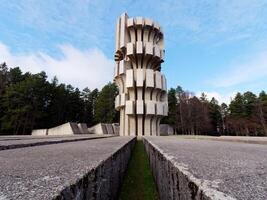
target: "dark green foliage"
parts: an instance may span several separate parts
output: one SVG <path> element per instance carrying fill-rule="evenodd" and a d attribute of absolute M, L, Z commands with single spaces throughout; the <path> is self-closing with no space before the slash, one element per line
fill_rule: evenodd
<path fill-rule="evenodd" d="M 213 97 L 210 102 L 209 105 L 209 113 L 211 120 L 212 130 L 217 131 L 215 132 L 220 132 L 218 131 L 222 130 L 222 115 L 220 106 L 218 105 L 218 101 Z"/>
<path fill-rule="evenodd" d="M 90 91 L 90 89 L 86 88 L 82 91 L 82 98 L 84 102 L 84 108 L 83 117 L 83 121 L 89 125 L 90 126 L 96 123 L 95 118 L 95 108 L 97 99 L 99 94 L 98 89 L 94 89 L 93 91 Z"/>
<path fill-rule="evenodd" d="M 161 123 L 165 124 L 166 122 L 166 124 L 175 125 L 176 123 L 177 107 L 177 101 L 176 92 L 174 88 L 171 88 L 168 92 L 168 108 L 169 106 L 168 116 L 163 118 L 161 122 Z"/>
<path fill-rule="evenodd" d="M 142 141 L 137 141 L 137 142 L 134 148 L 131 159 L 128 166 L 127 170 L 121 190 L 119 197 L 119 200 L 155 200 L 159 199 L 157 192 L 156 186 L 154 181 L 153 178 L 149 164 L 149 161 L 147 155 L 145 151 L 144 146 Z"/>
<path fill-rule="evenodd" d="M 21 133 L 24 134 L 30 130 L 34 127 L 36 121 L 41 115 L 43 111 L 44 105 L 46 105 L 48 98 L 47 91 L 48 87 L 48 83 L 46 80 L 46 74 L 42 71 L 41 73 L 33 75 L 19 82 L 12 83 L 6 89 L 2 97 L 2 101 L 1 102 L 5 115 L 1 117 L 2 125 L 2 130 L 11 130 L 15 134 Z"/>
<path fill-rule="evenodd" d="M 258 97 L 253 93 L 248 91 L 243 94 L 237 93 L 235 97 L 231 102 L 229 106 L 229 113 L 225 117 L 225 122 L 227 133 L 231 135 L 262 136 L 267 135 L 267 97 L 264 91 L 261 92 Z"/>
<path fill-rule="evenodd" d="M 116 121 L 118 122 L 118 116 L 116 111 L 114 109 L 115 105 L 114 103 L 116 95 L 117 97 L 118 91 L 118 90 L 115 84 L 109 83 L 105 86 L 104 86 L 98 96 L 97 100 L 95 104 L 95 119 L 97 122 L 101 122 L 110 123 Z"/>
<path fill-rule="evenodd" d="M 82 91 L 69 85 L 62 84 L 58 84 L 58 80 L 55 76 L 51 82 L 47 81 L 47 77 L 44 71 L 38 74 L 22 73 L 19 67 L 8 69 L 7 65 L 4 63 L 0 65 L 0 134 L 29 134 L 32 129 L 45 128 L 56 126 L 69 121 L 74 122 L 85 122 L 90 126 L 98 122 L 117 122 L 117 113 L 114 108 L 114 100 L 117 93 L 117 89 L 113 84 L 109 84 L 102 89 L 104 90 L 100 92 L 100 97 L 97 89 L 90 91 L 87 87 Z M 104 109 L 96 108 L 97 104 L 106 108 Z M 96 121 L 96 114 L 97 113 L 98 118 Z"/>
<path fill-rule="evenodd" d="M 231 111 L 231 116 L 236 117 L 244 117 L 245 115 L 245 111 L 244 102 L 243 95 L 242 97 L 241 93 L 237 93 L 233 101 L 232 100 L 229 106 L 229 110 Z"/>
<path fill-rule="evenodd" d="M 91 91 L 87 88 L 81 91 L 71 85 L 59 84 L 55 76 L 50 83 L 45 73 L 32 74 L 28 72 L 22 73 L 19 67 L 10 68 L 3 62 L 0 66 L 0 134 L 29 134 L 32 129 L 45 128 L 49 128 L 69 121 L 76 122 L 85 122 L 90 126 L 100 122 L 110 123 L 119 121 L 119 113 L 114 110 L 114 101 L 118 91 L 117 87 L 113 84 L 109 83 L 100 90 L 96 89 Z M 166 123 L 172 125 L 178 134 L 209 134 L 216 135 L 220 134 L 233 135 L 240 135 L 267 136 L 267 94 L 263 90 L 258 96 L 249 91 L 242 94 L 238 92 L 228 107 L 226 104 L 218 105 L 218 101 L 214 98 L 209 102 L 204 92 L 198 99 L 192 92 L 184 91 L 180 85 L 175 89 L 171 88 L 168 92 L 168 103 L 169 109 L 168 116 L 162 119 L 162 123 Z"/>

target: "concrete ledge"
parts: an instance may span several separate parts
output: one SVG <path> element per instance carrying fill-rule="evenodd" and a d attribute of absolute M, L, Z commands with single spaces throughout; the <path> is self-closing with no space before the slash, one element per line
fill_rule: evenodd
<path fill-rule="evenodd" d="M 78 181 L 73 185 L 71 185 L 63 190 L 58 196 L 54 198 L 55 200 L 70 199 L 80 200 L 87 199 L 103 200 L 112 199 L 117 199 L 119 189 L 121 185 L 127 168 L 128 162 L 130 159 L 132 150 L 136 142 L 136 138 L 133 138 L 127 143 L 119 149 L 119 150 L 112 154 L 106 159 L 100 162 L 97 167 L 91 170 L 91 171 L 84 175 L 82 179 Z"/>
<path fill-rule="evenodd" d="M 144 137 L 143 140 L 145 147 L 147 153 L 150 161 L 150 165 L 152 169 L 153 175 L 156 182 L 161 200 L 178 200 L 182 199 L 207 200 L 233 200 L 235 199 L 221 192 L 209 187 L 207 183 L 202 180 L 197 178 L 186 169 L 186 168 L 175 161 L 172 156 L 170 156 L 162 151 L 159 147 Z"/>
<path fill-rule="evenodd" d="M 48 135 L 67 135 L 80 134 L 80 131 L 78 127 L 77 123 L 69 122 L 66 123 L 59 126 L 48 129 Z"/>
<path fill-rule="evenodd" d="M 91 134 L 86 136 L 82 135 L 68 136 L 56 136 L 58 137 L 52 136 L 46 136 L 46 138 L 42 137 L 20 137 L 12 139 L 12 136 L 10 139 L 0 140 L 0 151 L 4 150 L 29 147 L 56 144 L 69 142 L 73 142 L 89 140 L 99 139 L 103 138 L 114 137 L 114 135 L 99 135 Z"/>
<path fill-rule="evenodd" d="M 89 128 L 88 129 L 89 133 L 94 134 L 102 135 L 104 134 L 108 134 L 106 126 L 104 123 L 99 123 Z"/>
<path fill-rule="evenodd" d="M 81 134 L 89 134 L 88 128 L 86 123 L 79 123 L 78 126 L 79 130 Z"/>
<path fill-rule="evenodd" d="M 7 151 L 0 151 L 0 199 L 10 200 L 13 199 L 19 200 L 32 199 L 36 200 L 55 199 L 59 200 L 74 199 L 78 200 L 87 199 L 103 200 L 108 199 L 116 199 L 128 162 L 130 158 L 132 149 L 134 146 L 136 137 L 112 137 L 112 138 L 90 141 L 81 141 L 73 143 L 68 143 L 46 146 L 42 146 L 20 149 L 15 149 Z"/>
<path fill-rule="evenodd" d="M 48 129 L 35 129 L 34 131 L 33 129 L 31 135 L 36 136 L 43 136 L 48 135 Z"/>

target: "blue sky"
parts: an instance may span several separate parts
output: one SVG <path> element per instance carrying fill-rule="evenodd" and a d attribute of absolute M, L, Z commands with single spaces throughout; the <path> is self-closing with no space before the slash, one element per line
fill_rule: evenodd
<path fill-rule="evenodd" d="M 238 91 L 244 92 L 250 90 L 256 93 L 267 89 L 267 0 L 198 0 L 162 1 L 150 0 L 146 1 L 136 0 L 129 1 L 125 0 L 61 0 L 0 0 L 0 62 L 6 61 L 10 67 L 19 66 L 25 71 L 29 70 L 34 73 L 42 70 L 46 71 L 51 79 L 55 74 L 61 81 L 82 88 L 88 86 L 89 88 L 102 87 L 107 81 L 112 81 L 114 62 L 113 63 L 115 23 L 121 13 L 127 12 L 129 16 L 142 16 L 150 18 L 158 22 L 164 28 L 166 56 L 162 69 L 168 79 L 168 87 L 175 87 L 179 84 L 185 89 L 195 92 L 198 96 L 201 92 L 206 92 L 209 96 L 214 96 L 220 101 L 228 101 Z"/>

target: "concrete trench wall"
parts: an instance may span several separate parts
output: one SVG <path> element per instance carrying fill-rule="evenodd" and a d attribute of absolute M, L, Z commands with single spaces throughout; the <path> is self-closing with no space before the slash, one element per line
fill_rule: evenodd
<path fill-rule="evenodd" d="M 198 183 L 191 178 L 190 174 L 184 173 L 183 170 L 178 168 L 171 158 L 168 158 L 168 156 L 163 154 L 156 146 L 151 143 L 145 138 L 143 138 L 144 145 L 149 158 L 150 165 L 151 167 L 155 182 L 156 182 L 159 194 L 161 200 L 207 200 L 216 199 L 218 198 L 213 198 L 209 195 L 200 187 Z"/>
<path fill-rule="evenodd" d="M 120 187 L 127 168 L 128 162 L 131 156 L 132 151 L 136 141 L 136 138 L 134 138 L 130 141 L 115 153 L 110 156 L 109 158 L 103 161 L 94 169 L 89 172 L 80 180 L 74 184 L 64 189 L 58 196 L 53 199 L 57 200 L 73 200 L 71 199 L 80 200 L 104 200 L 108 199 L 112 200 L 117 198 Z"/>

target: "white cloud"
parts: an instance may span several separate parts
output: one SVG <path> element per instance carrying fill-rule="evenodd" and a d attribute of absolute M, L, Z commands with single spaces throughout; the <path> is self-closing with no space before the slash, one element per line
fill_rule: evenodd
<path fill-rule="evenodd" d="M 249 40 L 253 43 L 263 37 L 266 37 L 265 25 L 267 21 L 266 14 L 267 4 L 266 0 L 237 0 L 233 1 L 229 0 L 213 1 L 200 1 L 200 2 L 184 0 L 176 1 L 167 0 L 158 2 L 159 6 L 154 9 L 159 14 L 162 24 L 167 30 L 168 38 L 173 41 L 177 41 L 177 38 L 184 39 L 194 42 L 202 42 L 211 40 L 215 43 L 230 39 L 230 42 L 240 41 L 241 40 L 245 41 Z"/>
<path fill-rule="evenodd" d="M 249 82 L 256 81 L 263 78 L 267 78 L 267 51 L 263 51 L 254 56 L 249 58 L 244 61 L 237 61 L 228 67 L 224 68 L 229 70 L 227 72 L 222 74 L 214 80 L 214 85 L 218 87 L 228 87 Z"/>
<path fill-rule="evenodd" d="M 44 70 L 51 79 L 54 75 L 58 77 L 59 81 L 67 84 L 71 84 L 75 87 L 79 87 L 81 89 L 88 87 L 92 89 L 97 88 L 101 88 L 103 85 L 112 80 L 113 69 L 114 65 L 112 60 L 107 58 L 102 51 L 96 48 L 91 49 L 82 51 L 70 45 L 61 45 L 60 49 L 63 56 L 59 59 L 50 56 L 50 55 L 40 52 L 28 54 L 13 54 L 6 45 L 0 42 L 0 63 L 5 62 L 11 67 L 19 66 L 24 72 L 29 71 L 33 73 L 37 73 Z"/>
<path fill-rule="evenodd" d="M 213 92 L 209 92 L 205 91 L 204 92 L 207 96 L 207 99 L 210 100 L 214 97 L 219 103 L 219 104 L 224 103 L 229 104 L 231 100 L 232 99 L 234 98 L 237 92 L 234 92 L 225 94 L 221 94 L 217 92 L 211 91 Z M 202 93 L 202 92 L 197 92 L 196 95 L 198 97 L 200 97 Z"/>

